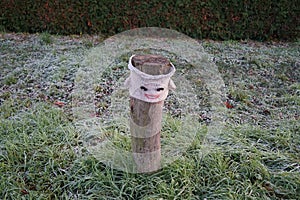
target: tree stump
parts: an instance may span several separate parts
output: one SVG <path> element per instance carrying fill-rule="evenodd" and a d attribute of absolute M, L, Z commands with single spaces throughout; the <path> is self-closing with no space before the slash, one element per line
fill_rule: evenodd
<path fill-rule="evenodd" d="M 138 172 L 142 173 L 153 172 L 158 170 L 161 166 L 161 150 L 160 137 L 162 116 L 162 112 L 164 101 L 160 101 L 156 103 L 151 103 L 140 100 L 130 96 L 130 109 L 131 113 L 130 127 L 132 143 L 132 148 L 133 156 Z M 132 58 L 132 65 L 139 70 L 147 74 L 152 75 L 157 75 L 168 74 L 171 66 L 170 61 L 166 58 L 162 56 L 158 55 L 137 55 Z"/>

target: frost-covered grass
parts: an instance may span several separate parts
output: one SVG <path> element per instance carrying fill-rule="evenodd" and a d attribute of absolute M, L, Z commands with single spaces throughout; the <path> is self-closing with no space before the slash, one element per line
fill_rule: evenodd
<path fill-rule="evenodd" d="M 70 110 L 70 96 L 73 86 L 74 76 L 86 52 L 101 39 L 94 37 L 80 37 L 76 36 L 64 37 L 54 36 L 46 33 L 41 35 L 3 34 L 0 38 L 0 72 L 0 199 L 299 199 L 300 189 L 300 130 L 299 126 L 300 106 L 299 98 L 300 94 L 300 50 L 299 43 L 283 44 L 270 44 L 251 42 L 240 42 L 230 41 L 224 42 L 202 41 L 201 43 L 207 52 L 212 54 L 212 60 L 216 63 L 228 89 L 226 121 L 224 130 L 218 139 L 211 142 L 209 146 L 203 144 L 203 136 L 199 134 L 186 152 L 177 160 L 154 174 L 131 174 L 110 168 L 88 153 L 84 145 L 84 141 L 79 132 L 73 125 Z M 113 137 L 118 145 L 122 145 L 122 137 Z M 199 115 L 199 124 L 208 119 L 203 115 Z M 176 129 L 178 123 L 173 123 L 171 128 Z M 131 145 L 126 141 L 126 149 Z M 100 97 L 98 103 L 102 106 Z"/>

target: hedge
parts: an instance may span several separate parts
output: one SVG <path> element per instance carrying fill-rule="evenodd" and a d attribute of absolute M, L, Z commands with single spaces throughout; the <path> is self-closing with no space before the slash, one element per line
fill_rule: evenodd
<path fill-rule="evenodd" d="M 300 4 L 299 0 L 199 0 L 167 0 L 165 1 L 157 0 L 68 0 L 0 0 L 0 19 L 1 23 L 0 28 L 5 31 L 24 32 L 46 32 L 60 34 L 79 34 L 83 33 L 112 35 L 130 29 L 140 27 L 161 27 L 174 29 L 184 33 L 192 37 L 200 39 L 207 38 L 219 40 L 226 40 L 230 39 L 234 40 L 243 39 L 266 40 L 295 40 L 299 38 Z"/>

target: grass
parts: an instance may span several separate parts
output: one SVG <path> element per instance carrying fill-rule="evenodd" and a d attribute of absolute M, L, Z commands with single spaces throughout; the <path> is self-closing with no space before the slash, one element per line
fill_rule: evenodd
<path fill-rule="evenodd" d="M 40 37 L 41 42 L 48 45 L 53 43 L 53 39 L 51 35 L 52 34 L 47 33 L 49 32 L 45 32 L 41 34 Z"/>
<path fill-rule="evenodd" d="M 0 199 L 160 199 L 299 199 L 300 189 L 300 155 L 299 92 L 299 46 L 292 44 L 269 45 L 260 43 L 220 42 L 201 42 L 208 52 L 212 53 L 225 82 L 228 87 L 228 98 L 234 102 L 234 107 L 227 110 L 225 128 L 218 140 L 208 144 L 203 141 L 203 133 L 199 131 L 193 143 L 181 157 L 156 173 L 148 174 L 133 174 L 113 169 L 99 161 L 87 151 L 82 137 L 72 122 L 72 118 L 68 111 L 68 85 L 73 81 L 68 73 L 79 66 L 77 59 L 81 59 L 82 51 L 86 51 L 87 38 L 83 43 L 63 43 L 60 50 L 56 50 L 55 54 L 42 57 L 36 54 L 36 50 L 28 51 L 28 38 L 20 42 L 21 46 L 15 47 L 7 39 L 1 38 L 1 53 L 5 59 L 1 68 L 5 74 L 1 74 L 0 129 Z M 50 61 L 50 67 L 46 67 L 45 76 L 33 71 L 21 81 L 22 74 L 10 72 L 13 70 L 28 71 L 32 68 L 26 68 L 25 58 L 32 60 L 37 59 L 37 68 L 41 61 Z M 113 142 L 122 148 L 130 149 L 130 141 L 118 133 L 118 129 L 112 128 L 108 134 Z M 177 130 L 181 122 L 167 115 L 167 121 L 164 127 L 164 138 L 172 138 L 172 132 Z M 53 51 L 52 46 L 39 43 L 38 50 L 46 54 Z M 61 108 L 54 105 L 54 100 L 62 100 L 67 104 Z M 72 53 L 66 53 L 65 46 L 70 46 Z M 51 43 L 61 42 L 61 38 L 54 38 Z M 20 64 L 24 68 L 16 69 L 12 67 Z M 22 59 L 15 52 L 24 52 Z M 58 66 L 54 73 L 51 66 Z M 10 78 L 12 73 L 18 82 Z M 50 38 L 59 36 L 45 36 Z"/>

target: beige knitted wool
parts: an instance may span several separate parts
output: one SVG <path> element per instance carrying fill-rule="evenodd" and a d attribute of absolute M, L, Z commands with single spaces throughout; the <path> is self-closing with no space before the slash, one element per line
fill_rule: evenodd
<path fill-rule="evenodd" d="M 129 60 L 128 67 L 130 70 L 130 76 L 126 79 L 125 84 L 125 86 L 130 89 L 129 90 L 130 96 L 143 101 L 152 103 L 159 102 L 165 100 L 168 94 L 169 89 L 174 90 L 176 87 L 174 83 L 170 78 L 175 73 L 175 69 L 174 65 L 170 62 L 171 66 L 170 71 L 168 74 L 160 75 L 150 75 L 143 72 L 139 70 L 132 65 L 132 59 L 135 55 L 131 56 Z"/>

